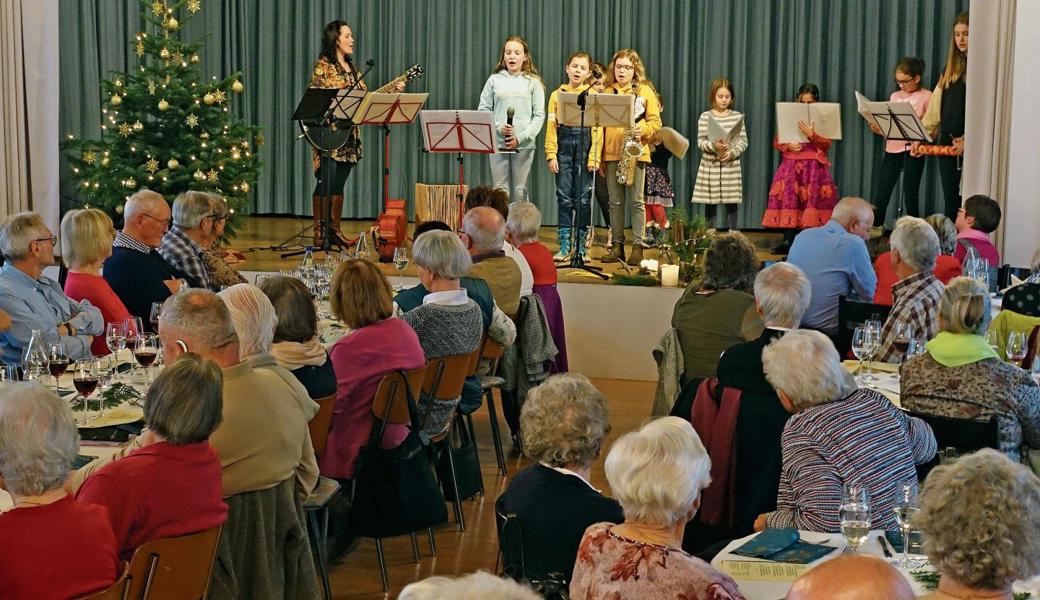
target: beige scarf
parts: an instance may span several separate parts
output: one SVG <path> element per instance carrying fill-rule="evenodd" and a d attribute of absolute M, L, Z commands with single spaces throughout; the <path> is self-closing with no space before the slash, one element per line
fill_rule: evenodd
<path fill-rule="evenodd" d="M 327 357 L 325 348 L 316 336 L 307 342 L 302 343 L 294 342 L 279 342 L 271 345 L 271 353 L 275 358 L 279 365 L 291 371 L 304 366 L 320 366 L 326 363 Z"/>

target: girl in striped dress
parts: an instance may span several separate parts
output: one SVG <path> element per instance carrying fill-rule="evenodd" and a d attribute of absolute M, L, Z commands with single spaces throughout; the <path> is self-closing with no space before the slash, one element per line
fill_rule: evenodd
<path fill-rule="evenodd" d="M 718 77 L 712 83 L 708 98 L 711 109 L 701 114 L 698 123 L 697 145 L 702 153 L 691 202 L 705 205 L 705 216 L 710 227 L 714 225 L 719 204 L 726 205 L 726 221 L 729 229 L 737 229 L 737 209 L 742 200 L 742 173 L 739 158 L 747 148 L 748 142 L 745 128 L 741 124 L 739 134 L 728 143 L 720 139 L 709 139 L 708 130 L 710 116 L 727 131 L 742 118 L 742 114 L 732 109 L 735 97 L 733 85 L 726 77 Z"/>

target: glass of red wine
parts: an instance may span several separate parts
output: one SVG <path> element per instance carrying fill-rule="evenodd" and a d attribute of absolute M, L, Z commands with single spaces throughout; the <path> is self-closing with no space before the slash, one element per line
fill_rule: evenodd
<path fill-rule="evenodd" d="M 895 323 L 895 336 L 893 345 L 903 359 L 908 358 L 907 354 L 913 335 L 912 330 L 909 323 Z"/>
<path fill-rule="evenodd" d="M 162 302 L 153 302 L 151 305 L 149 317 L 152 328 L 152 332 L 158 333 L 158 324 L 162 309 Z"/>
<path fill-rule="evenodd" d="M 48 369 L 55 382 L 55 393 L 60 396 L 59 387 L 59 379 L 66 371 L 69 365 L 69 357 L 64 343 L 59 341 L 48 345 L 47 357 L 48 359 Z"/>
<path fill-rule="evenodd" d="M 98 359 L 94 358 L 78 360 L 73 367 L 73 383 L 82 400 L 84 409 L 84 416 L 89 409 L 88 399 L 98 388 L 100 372 L 100 365 Z M 99 396 L 99 403 L 97 417 L 102 416 L 103 401 Z M 85 421 L 90 422 L 94 418 L 85 416 Z"/>
<path fill-rule="evenodd" d="M 154 364 L 158 355 L 158 344 L 155 336 L 150 334 L 138 335 L 134 349 L 134 356 L 138 364 L 145 368 L 147 382 L 151 384 L 150 371 L 149 367 Z"/>
<path fill-rule="evenodd" d="M 138 340 L 145 332 L 141 317 L 129 317 L 124 321 L 125 335 L 125 347 L 132 351 L 136 351 L 136 345 Z M 131 379 L 136 373 L 136 363 L 131 361 Z"/>

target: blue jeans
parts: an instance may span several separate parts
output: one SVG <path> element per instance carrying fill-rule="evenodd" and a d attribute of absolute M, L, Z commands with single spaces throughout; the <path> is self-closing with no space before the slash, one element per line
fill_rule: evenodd
<path fill-rule="evenodd" d="M 558 145 L 557 159 L 559 170 L 555 177 L 558 206 L 558 227 L 586 227 L 590 219 L 592 174 L 588 172 L 586 166 L 591 143 L 590 130 L 573 127 L 561 126 L 557 127 Z M 580 184 L 580 196 L 577 192 Z M 573 221 L 572 214 L 576 209 Z"/>

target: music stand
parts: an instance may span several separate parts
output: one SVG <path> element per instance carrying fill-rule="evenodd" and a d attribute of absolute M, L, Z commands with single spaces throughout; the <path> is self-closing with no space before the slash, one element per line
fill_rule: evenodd
<path fill-rule="evenodd" d="M 588 94 L 590 87 L 579 93 L 569 93 L 561 92 L 558 98 L 558 125 L 583 128 L 611 127 L 634 128 L 635 96 L 610 94 Z M 577 228 L 572 227 L 572 254 L 570 262 L 565 265 L 558 265 L 557 269 L 575 268 L 589 272 L 604 279 L 609 278 L 601 272 L 602 267 L 591 267 L 585 264 L 580 252 L 577 248 Z M 577 188 L 581 194 L 583 174 L 587 163 L 578 166 Z M 595 187 L 595 172 L 593 172 L 590 190 L 589 224 L 591 228 L 591 205 Z M 572 223 L 576 222 L 577 202 L 572 208 Z M 627 264 L 615 255 L 623 269 L 628 272 Z M 579 154 L 585 154 L 584 141 L 580 146 Z M 613 254 L 613 249 L 603 245 L 608 254 Z"/>
<path fill-rule="evenodd" d="M 390 163 L 390 125 L 405 125 L 413 122 L 430 94 L 427 93 L 368 93 L 353 118 L 354 123 L 361 125 L 377 125 L 383 132 L 384 141 L 383 148 L 383 189 L 384 211 L 388 205 L 389 197 Z"/>
<path fill-rule="evenodd" d="M 914 142 L 932 143 L 932 139 L 926 131 L 925 127 L 909 102 L 877 102 L 868 100 L 858 92 L 856 93 L 858 112 L 870 123 L 874 124 L 880 131 L 886 142 L 891 141 L 904 142 L 903 167 L 900 176 L 905 183 L 907 162 L 910 145 Z M 905 213 L 904 185 L 899 185 L 899 199 L 897 203 L 897 219 Z M 884 221 L 880 225 L 884 228 Z"/>
<path fill-rule="evenodd" d="M 454 225 L 460 228 L 462 215 L 464 176 L 463 153 L 484 154 L 498 154 L 495 136 L 494 114 L 488 111 L 470 110 L 421 110 L 420 117 L 425 151 L 432 153 L 453 153 L 457 155 L 459 186 L 458 198 L 459 206 L 459 222 Z"/>

